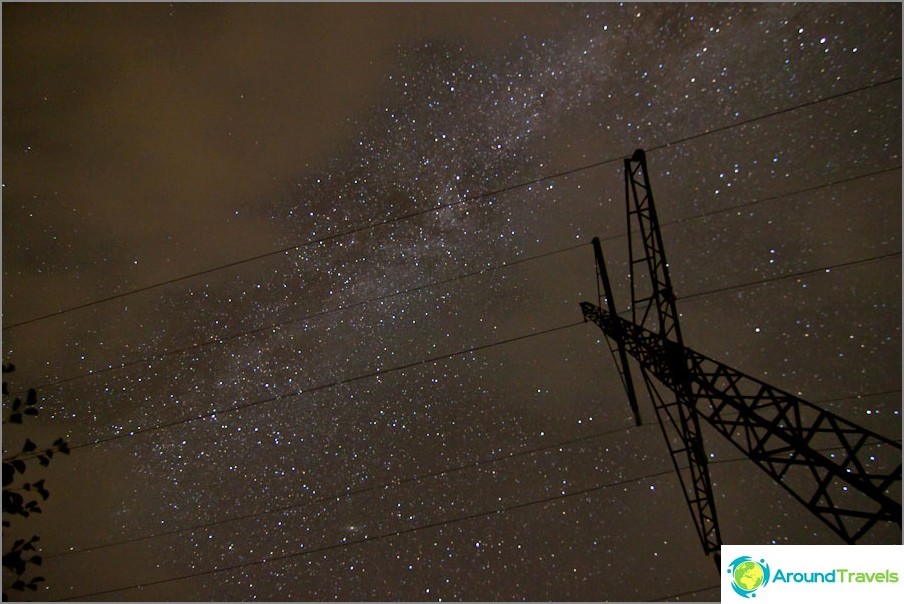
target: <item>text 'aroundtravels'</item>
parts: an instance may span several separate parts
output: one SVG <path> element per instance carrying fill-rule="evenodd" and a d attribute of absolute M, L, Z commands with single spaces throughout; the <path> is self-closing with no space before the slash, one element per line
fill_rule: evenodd
<path fill-rule="evenodd" d="M 772 582 L 797 583 L 896 583 L 900 580 L 898 573 L 888 570 L 880 572 L 860 572 L 847 569 L 835 569 L 828 572 L 792 572 L 777 570 L 772 578 Z"/>

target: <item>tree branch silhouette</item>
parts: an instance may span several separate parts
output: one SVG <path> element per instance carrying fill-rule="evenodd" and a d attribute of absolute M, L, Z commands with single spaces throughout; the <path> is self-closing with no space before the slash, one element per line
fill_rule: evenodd
<path fill-rule="evenodd" d="M 45 478 L 29 483 L 22 479 L 29 467 L 28 461 L 36 459 L 40 466 L 48 466 L 55 453 L 69 454 L 68 444 L 60 437 L 38 454 L 39 446 L 29 438 L 25 438 L 21 450 L 4 458 L 2 463 L 3 475 L 3 530 L 11 528 L 13 518 L 28 518 L 34 514 L 42 513 L 41 505 L 51 495 L 45 486 Z M 36 534 L 27 539 L 17 539 L 3 551 L 2 566 L 15 577 L 7 588 L 18 591 L 37 591 L 39 584 L 46 579 L 41 576 L 26 577 L 33 566 L 42 566 L 43 558 L 38 554 L 35 544 L 40 540 Z M 18 396 L 8 405 L 4 402 L 4 407 L 9 409 L 9 417 L 4 420 L 4 428 L 10 424 L 22 424 L 25 417 L 38 416 L 37 395 L 35 389 L 29 389 L 24 402 Z M 2 370 L 5 375 L 16 370 L 12 363 L 3 365 Z M 5 379 L 1 385 L 4 399 L 10 395 Z M 5 586 L 2 595 L 4 601 L 10 600 Z M 10 542 L 4 538 L 5 544 Z"/>

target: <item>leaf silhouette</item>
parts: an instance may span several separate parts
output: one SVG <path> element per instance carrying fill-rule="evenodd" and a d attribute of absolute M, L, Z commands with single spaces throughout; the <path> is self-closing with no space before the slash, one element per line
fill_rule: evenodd
<path fill-rule="evenodd" d="M 23 507 L 24 500 L 22 496 L 10 490 L 4 490 L 2 494 L 3 502 L 3 512 L 11 514 L 22 514 L 24 510 Z"/>
<path fill-rule="evenodd" d="M 11 459 L 3 460 L 3 490 L 2 495 L 4 518 L 2 524 L 4 528 L 11 526 L 11 521 L 6 519 L 7 515 L 16 515 L 27 518 L 34 514 L 42 513 L 40 501 L 45 501 L 50 496 L 43 479 L 32 482 L 21 481 L 21 488 L 10 488 L 16 481 L 16 474 L 24 474 L 28 467 L 27 460 L 37 458 L 40 466 L 48 466 L 54 453 L 70 454 L 70 450 L 65 440 L 61 437 L 54 440 L 52 447 L 41 450 L 31 438 L 25 438 L 20 453 L 11 455 Z M 38 591 L 38 584 L 46 580 L 40 575 L 29 580 L 25 575 L 27 564 L 42 566 L 44 558 L 39 553 L 34 544 L 40 539 L 37 535 L 33 535 L 30 540 L 19 539 L 3 553 L 3 567 L 12 571 L 16 578 L 8 588 L 19 591 Z M 25 416 L 39 416 L 37 391 L 31 387 L 23 397 L 16 397 L 10 405 L 10 414 L 5 423 L 22 424 Z M 10 363 L 2 366 L 4 374 L 14 371 L 15 367 Z M 8 384 L 3 381 L 3 395 L 11 398 Z M 9 601 L 9 595 L 5 590 L 2 595 L 4 601 Z"/>
<path fill-rule="evenodd" d="M 25 564 L 18 551 L 13 550 L 3 555 L 3 567 L 11 570 L 18 575 L 20 575 L 25 572 Z"/>

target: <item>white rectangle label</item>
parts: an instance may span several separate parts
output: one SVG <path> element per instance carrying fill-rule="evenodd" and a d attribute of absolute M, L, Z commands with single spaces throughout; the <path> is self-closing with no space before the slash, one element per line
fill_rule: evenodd
<path fill-rule="evenodd" d="M 850 601 L 856 597 L 872 604 L 882 602 L 894 602 L 898 604 L 904 600 L 904 545 L 723 545 L 721 549 L 721 599 L 723 603 L 741 603 L 751 600 L 757 604 L 800 603 L 825 598 L 829 601 Z"/>

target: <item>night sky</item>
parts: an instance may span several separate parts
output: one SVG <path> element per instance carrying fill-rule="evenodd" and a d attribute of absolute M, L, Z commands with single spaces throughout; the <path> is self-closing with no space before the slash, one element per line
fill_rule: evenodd
<path fill-rule="evenodd" d="M 44 470 L 50 495 L 41 516 L 3 535 L 40 534 L 46 584 L 37 597 L 125 600 L 717 600 L 719 575 L 701 548 L 648 399 L 640 399 L 644 426 L 636 427 L 602 332 L 582 319 L 579 302 L 598 300 L 591 237 L 601 236 L 619 309 L 629 304 L 622 158 L 645 148 L 686 345 L 896 440 L 901 436 L 901 5 L 877 4 L 76 5 L 3 4 L 3 359 L 18 368 L 5 376 L 14 392 L 37 387 L 41 415 L 23 427 L 3 425 L 4 457 L 16 451 L 26 435 L 43 444 L 63 435 L 74 449 Z M 837 544 L 840 539 L 712 430 L 703 430 L 725 543 Z M 902 543 L 899 526 L 877 526 L 863 542 Z M 900 450 L 874 449 L 875 463 L 900 464 Z"/>

